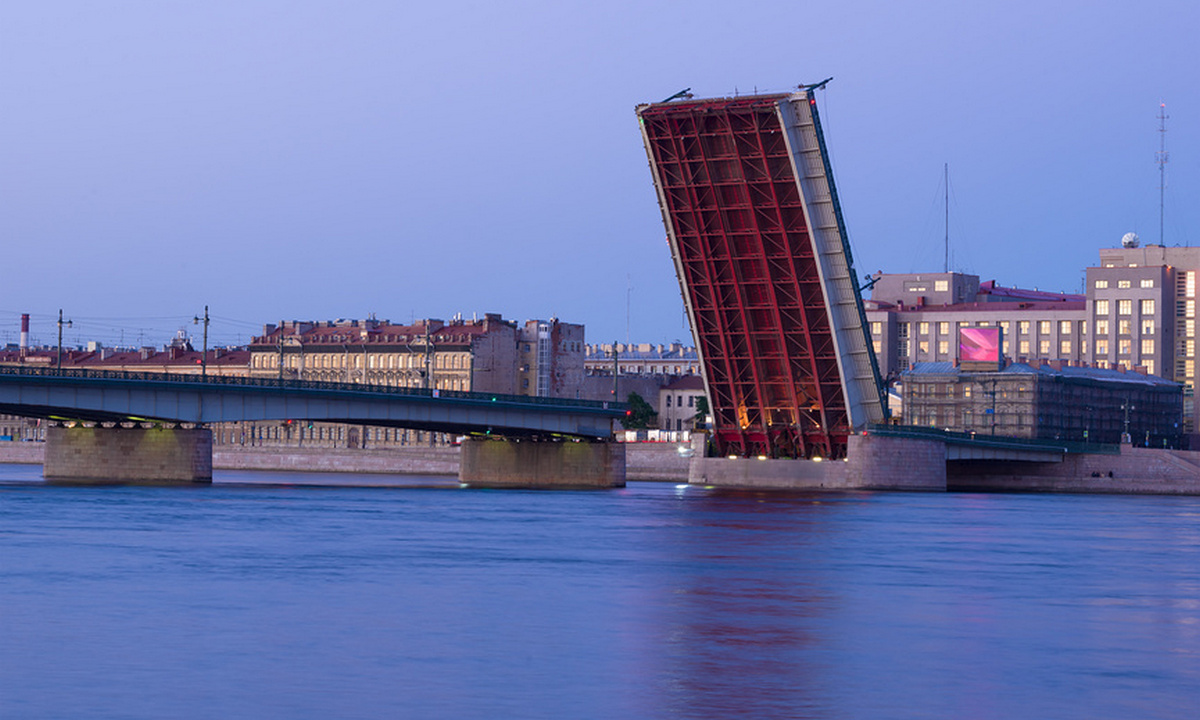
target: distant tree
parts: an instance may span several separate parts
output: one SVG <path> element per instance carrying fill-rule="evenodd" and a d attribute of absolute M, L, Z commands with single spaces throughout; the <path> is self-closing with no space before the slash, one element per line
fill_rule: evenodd
<path fill-rule="evenodd" d="M 697 428 L 704 428 L 709 412 L 707 397 L 703 395 L 697 397 L 695 406 L 696 408 L 696 413 L 693 418 L 693 426 Z"/>
<path fill-rule="evenodd" d="M 657 411 L 636 392 L 630 392 L 627 398 L 628 414 L 622 421 L 622 426 L 628 430 L 647 429 L 656 427 Z"/>

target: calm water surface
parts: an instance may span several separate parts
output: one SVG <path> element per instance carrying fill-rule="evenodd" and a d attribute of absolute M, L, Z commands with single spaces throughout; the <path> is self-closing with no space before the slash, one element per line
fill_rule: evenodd
<path fill-rule="evenodd" d="M 281 473 L 220 473 L 212 488 L 58 487 L 40 484 L 40 467 L 0 466 L 0 718 L 1187 718 L 1200 718 L 1200 498 L 945 494 L 737 495 L 651 483 L 603 493 L 463 490 L 441 478 L 317 476 Z M 349 487 L 356 482 L 402 487 Z"/>

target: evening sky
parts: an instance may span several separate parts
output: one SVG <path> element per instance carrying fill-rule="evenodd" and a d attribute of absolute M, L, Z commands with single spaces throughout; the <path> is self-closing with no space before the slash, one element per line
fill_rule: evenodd
<path fill-rule="evenodd" d="M 207 304 L 214 314 L 213 342 L 244 342 L 268 321 L 376 316 L 394 321 L 498 312 L 511 319 L 556 317 L 586 324 L 588 341 L 690 341 L 633 108 L 689 88 L 698 98 L 783 90 L 833 77 L 818 98 L 858 273 L 941 271 L 945 230 L 943 168 L 949 166 L 950 267 L 1010 285 L 1079 292 L 1082 270 L 1129 231 L 1159 242 L 1159 104 L 1166 102 L 1168 152 L 1164 243 L 1200 245 L 1200 49 L 1200 5 L 1192 2 L 660 2 L 323 2 L 247 0 L 198 3 L 132 1 L 9 3 L 0 6 L 0 229 L 0 342 L 15 342 L 19 312 L 33 313 L 35 342 L 53 344 L 58 307 L 74 320 L 67 341 L 159 345 Z"/>

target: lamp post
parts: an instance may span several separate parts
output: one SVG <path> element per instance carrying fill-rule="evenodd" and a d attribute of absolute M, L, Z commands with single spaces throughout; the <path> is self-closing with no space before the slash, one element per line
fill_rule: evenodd
<path fill-rule="evenodd" d="M 73 322 L 69 320 L 64 321 L 63 311 L 60 307 L 57 324 L 58 328 L 57 363 L 56 361 L 57 369 L 61 370 L 62 356 L 62 342 L 63 328 L 64 324 L 69 327 L 73 327 Z"/>
<path fill-rule="evenodd" d="M 1128 397 L 1122 406 L 1124 413 L 1124 431 L 1122 435 L 1121 442 L 1124 443 L 1132 444 L 1132 440 L 1129 431 L 1130 418 L 1129 416 L 1130 410 L 1134 410 L 1137 408 L 1131 404 Z"/>

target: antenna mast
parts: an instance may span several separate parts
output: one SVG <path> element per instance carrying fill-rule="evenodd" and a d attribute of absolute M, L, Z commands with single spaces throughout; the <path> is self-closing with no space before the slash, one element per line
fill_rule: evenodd
<path fill-rule="evenodd" d="M 1156 161 L 1159 167 L 1160 175 L 1160 244 L 1165 247 L 1164 233 L 1165 168 L 1168 161 L 1168 154 L 1165 148 L 1165 139 L 1166 133 L 1165 120 L 1169 117 L 1165 112 L 1165 103 L 1160 103 L 1160 114 L 1157 116 L 1160 121 L 1160 150 L 1156 154 Z"/>
<path fill-rule="evenodd" d="M 945 194 L 944 198 L 945 216 L 944 261 L 944 272 L 948 272 L 948 258 L 949 236 L 948 209 L 948 163 L 944 163 L 944 176 Z"/>

